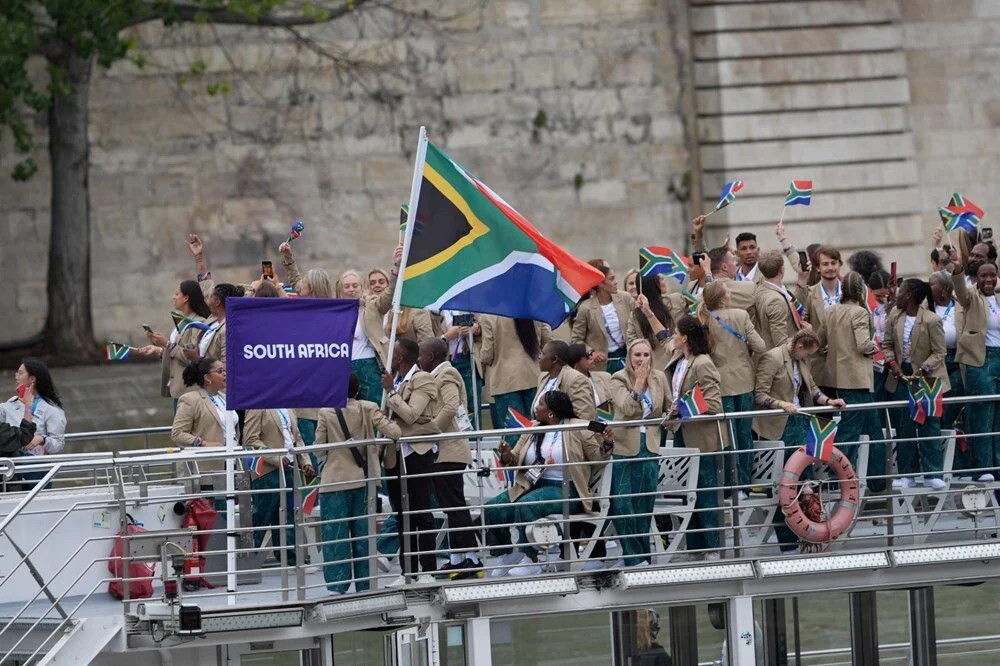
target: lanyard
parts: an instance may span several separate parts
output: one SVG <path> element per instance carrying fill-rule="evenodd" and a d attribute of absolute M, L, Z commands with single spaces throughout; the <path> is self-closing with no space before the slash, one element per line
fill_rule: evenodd
<path fill-rule="evenodd" d="M 952 312 L 954 304 L 953 300 L 949 302 L 949 303 L 945 311 L 942 316 L 942 321 L 947 321 Z"/>
<path fill-rule="evenodd" d="M 33 417 L 37 415 L 37 408 L 41 401 L 40 396 L 36 396 L 33 400 L 31 411 Z"/>
<path fill-rule="evenodd" d="M 993 296 L 986 300 L 986 302 L 991 314 L 995 315 L 997 319 L 997 326 L 1000 327 L 1000 312 L 997 311 L 994 306 L 996 303 L 996 295 L 994 294 Z"/>
<path fill-rule="evenodd" d="M 823 296 L 824 306 L 827 306 L 831 304 L 829 302 L 831 298 L 830 294 L 828 293 L 822 283 L 820 281 L 820 286 Z M 841 297 L 841 284 L 838 280 L 836 291 L 833 297 L 831 297 L 835 299 L 835 303 L 840 301 Z"/>
<path fill-rule="evenodd" d="M 644 405 L 644 409 L 643 418 L 649 415 L 653 410 L 653 406 L 649 390 L 647 387 L 647 390 L 640 394 L 641 399 Z"/>
<path fill-rule="evenodd" d="M 282 426 L 286 431 L 291 432 L 291 424 L 289 416 L 287 410 L 280 408 L 276 410 L 282 423 Z"/>
<path fill-rule="evenodd" d="M 715 312 L 710 313 L 717 323 L 729 333 L 745 344 L 748 342 L 748 338 L 734 329 L 726 322 L 721 319 Z"/>
<path fill-rule="evenodd" d="M 624 343 L 624 339 L 617 339 L 612 333 L 608 324 L 608 320 L 602 309 L 602 317 L 604 321 L 604 326 L 608 336 L 614 346 L 612 350 L 609 346 L 609 351 L 614 351 L 621 348 Z M 619 318 L 619 332 L 622 333 L 621 322 Z M 617 313 L 615 310 L 615 315 L 617 319 Z"/>

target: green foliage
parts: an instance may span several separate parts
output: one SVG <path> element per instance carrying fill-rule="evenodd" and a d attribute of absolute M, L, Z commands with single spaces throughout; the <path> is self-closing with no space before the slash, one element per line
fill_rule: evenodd
<path fill-rule="evenodd" d="M 67 95 L 72 85 L 64 65 L 67 55 L 73 52 L 106 68 L 118 61 L 126 58 L 142 69 L 146 60 L 134 51 L 137 46 L 135 38 L 123 32 L 129 27 L 149 20 L 163 20 L 166 25 L 189 21 L 207 23 L 224 16 L 226 22 L 256 24 L 284 9 L 291 11 L 304 22 L 321 22 L 333 19 L 334 13 L 320 3 L 285 0 L 0 0 L 0 131 L 10 131 L 18 153 L 29 156 L 35 147 L 31 129 L 33 115 L 48 108 L 54 95 Z M 12 176 L 20 181 L 29 178 L 38 170 L 30 156 L 15 166 Z M 32 57 L 43 56 L 47 61 L 47 81 L 39 80 L 39 69 L 31 67 Z M 228 94 L 229 88 L 223 82 L 205 87 L 209 95 Z M 192 65 L 190 74 L 197 77 L 206 71 L 207 64 L 199 60 Z M 341 0 L 340 8 L 354 9 L 355 0 Z"/>

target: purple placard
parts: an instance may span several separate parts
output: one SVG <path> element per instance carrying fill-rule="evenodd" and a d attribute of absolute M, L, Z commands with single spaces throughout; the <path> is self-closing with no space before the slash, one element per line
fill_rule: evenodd
<path fill-rule="evenodd" d="M 351 363 L 352 342 L 358 315 L 359 301 L 354 299 L 284 298 L 228 298 L 226 304 L 227 408 L 232 409 L 313 408 L 345 406 Z"/>

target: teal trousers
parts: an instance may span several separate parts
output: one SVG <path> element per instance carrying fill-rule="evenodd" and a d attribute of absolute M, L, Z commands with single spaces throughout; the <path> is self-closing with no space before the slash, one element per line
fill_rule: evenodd
<path fill-rule="evenodd" d="M 726 482 L 729 486 L 740 485 L 744 491 L 750 483 L 753 461 L 752 419 L 746 418 L 732 420 L 732 426 L 738 453 L 728 456 Z M 754 392 L 749 392 L 744 394 L 722 397 L 723 410 L 726 414 L 754 410 Z M 735 475 L 730 472 L 735 469 Z"/>
<path fill-rule="evenodd" d="M 252 521 L 255 547 L 260 548 L 269 527 L 277 528 L 280 524 L 280 503 L 282 499 L 282 493 L 275 490 L 280 488 L 279 469 L 275 469 L 252 481 L 253 490 L 271 490 L 276 492 L 259 493 L 252 496 Z M 294 547 L 295 543 L 294 516 L 294 496 L 292 476 L 293 472 L 291 466 L 282 470 L 285 476 L 286 528 L 287 547 L 286 560 L 289 566 L 294 565 L 296 560 Z M 277 529 L 271 529 L 271 544 L 274 549 L 274 558 L 280 561 L 280 536 Z"/>
<path fill-rule="evenodd" d="M 897 468 L 900 475 L 913 475 L 922 472 L 926 478 L 940 478 L 943 461 L 941 434 L 942 417 L 927 417 L 923 424 L 916 423 L 911 417 L 908 407 L 896 408 L 897 433 L 898 439 L 896 449 Z M 905 382 L 899 382 L 891 396 L 892 400 L 908 400 L 909 393 Z M 916 437 L 931 437 L 936 439 L 921 441 L 904 441 Z M 902 367 L 904 374 L 912 374 L 912 369 L 906 364 Z"/>
<path fill-rule="evenodd" d="M 487 529 L 487 540 L 493 555 L 503 555 L 511 553 L 513 549 L 509 527 L 490 527 L 518 522 L 518 547 L 521 552 L 533 558 L 537 557 L 537 551 L 529 542 L 524 528 L 527 524 L 549 515 L 562 514 L 563 510 L 562 482 L 542 479 L 531 490 L 518 497 L 517 501 L 511 503 L 508 490 L 501 493 L 487 502 L 484 508 L 484 516 Z M 582 509 L 574 483 L 569 483 L 570 513 L 579 513 Z"/>
<path fill-rule="evenodd" d="M 971 469 L 974 476 L 986 473 L 993 473 L 998 466 L 996 440 L 995 436 L 984 434 L 1000 431 L 1000 412 L 992 401 L 974 405 L 969 404 L 965 414 L 966 436 L 968 447 L 964 461 L 966 469 Z M 1000 348 L 987 347 L 984 365 L 980 367 L 965 366 L 965 394 L 971 396 L 996 394 L 1000 382 Z"/>
<path fill-rule="evenodd" d="M 720 540 L 719 533 L 720 513 L 712 510 L 721 506 L 718 468 L 720 457 L 716 455 L 700 455 L 696 498 L 695 511 L 689 525 L 690 532 L 686 535 L 686 545 L 689 550 L 699 550 L 719 547 Z M 683 425 L 674 435 L 674 447 L 684 447 Z"/>
<path fill-rule="evenodd" d="M 646 433 L 641 433 L 640 438 L 640 451 L 635 457 L 613 455 L 610 509 L 613 524 L 618 535 L 626 566 L 638 565 L 650 557 L 650 535 L 659 467 L 659 457 L 649 452 L 646 446 Z"/>
<path fill-rule="evenodd" d="M 504 428 L 508 410 L 511 406 L 516 410 L 530 419 L 534 417 L 531 412 L 531 407 L 537 389 L 532 388 L 523 390 L 504 393 L 492 396 L 493 402 L 490 406 L 490 410 L 493 427 L 497 429 Z M 518 439 L 518 435 L 507 435 L 504 440 L 513 447 Z"/>
<path fill-rule="evenodd" d="M 322 525 L 324 573 L 324 579 L 330 591 L 346 593 L 353 577 L 356 592 L 366 591 L 370 588 L 368 552 L 367 496 L 366 488 L 320 493 L 320 500 L 322 521 L 337 520 L 332 523 L 327 522 Z"/>
<path fill-rule="evenodd" d="M 784 458 L 785 462 L 798 447 L 805 444 L 808 427 L 807 417 L 801 414 L 791 414 L 788 418 L 782 436 L 785 447 Z M 798 536 L 793 533 L 787 526 L 784 515 L 779 506 L 774 518 L 774 529 L 782 553 L 797 550 Z"/>
<path fill-rule="evenodd" d="M 310 447 L 315 441 L 315 436 L 317 425 L 317 421 L 313 419 L 309 419 L 298 417 L 297 424 L 301 436 L 305 445 Z M 310 453 L 309 457 L 318 475 L 322 469 L 316 454 Z"/>
<path fill-rule="evenodd" d="M 472 414 L 475 408 L 473 401 L 473 378 L 474 370 L 470 353 L 456 355 L 451 361 L 451 363 L 462 377 L 465 386 L 470 416 L 470 420 L 475 424 L 475 419 Z M 480 408 L 482 404 L 482 395 L 483 382 L 476 372 L 476 394 Z"/>
<path fill-rule="evenodd" d="M 351 361 L 351 371 L 358 375 L 361 386 L 361 392 L 359 398 L 364 400 L 368 400 L 381 406 L 383 391 L 381 384 L 382 373 L 378 362 L 375 358 L 359 359 Z"/>

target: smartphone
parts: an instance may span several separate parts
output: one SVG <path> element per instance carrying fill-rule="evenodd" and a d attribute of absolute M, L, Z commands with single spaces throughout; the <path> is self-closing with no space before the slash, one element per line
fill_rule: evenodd
<path fill-rule="evenodd" d="M 979 238 L 980 242 L 993 242 L 993 233 L 991 227 L 983 227 L 980 231 Z"/>
<path fill-rule="evenodd" d="M 467 314 L 453 315 L 452 322 L 454 326 L 463 327 L 471 327 L 474 323 L 474 317 L 472 313 Z"/>
<path fill-rule="evenodd" d="M 808 263 L 808 257 L 806 251 L 800 250 L 797 252 L 799 260 L 799 264 L 802 271 L 806 270 Z"/>
<path fill-rule="evenodd" d="M 606 423 L 599 421 L 592 421 L 594 420 L 588 422 L 587 430 L 598 433 L 603 433 L 606 429 L 608 427 Z"/>
<path fill-rule="evenodd" d="M 261 263 L 261 273 L 264 278 L 270 279 L 274 279 L 275 276 L 273 266 L 271 261 L 267 260 L 263 260 Z"/>
<path fill-rule="evenodd" d="M 896 286 L 897 282 L 897 262 L 892 260 L 890 271 L 890 285 Z"/>
<path fill-rule="evenodd" d="M 145 324 L 141 324 L 141 326 L 147 334 L 151 334 L 154 332 L 153 331 L 150 326 L 149 326 Z"/>

